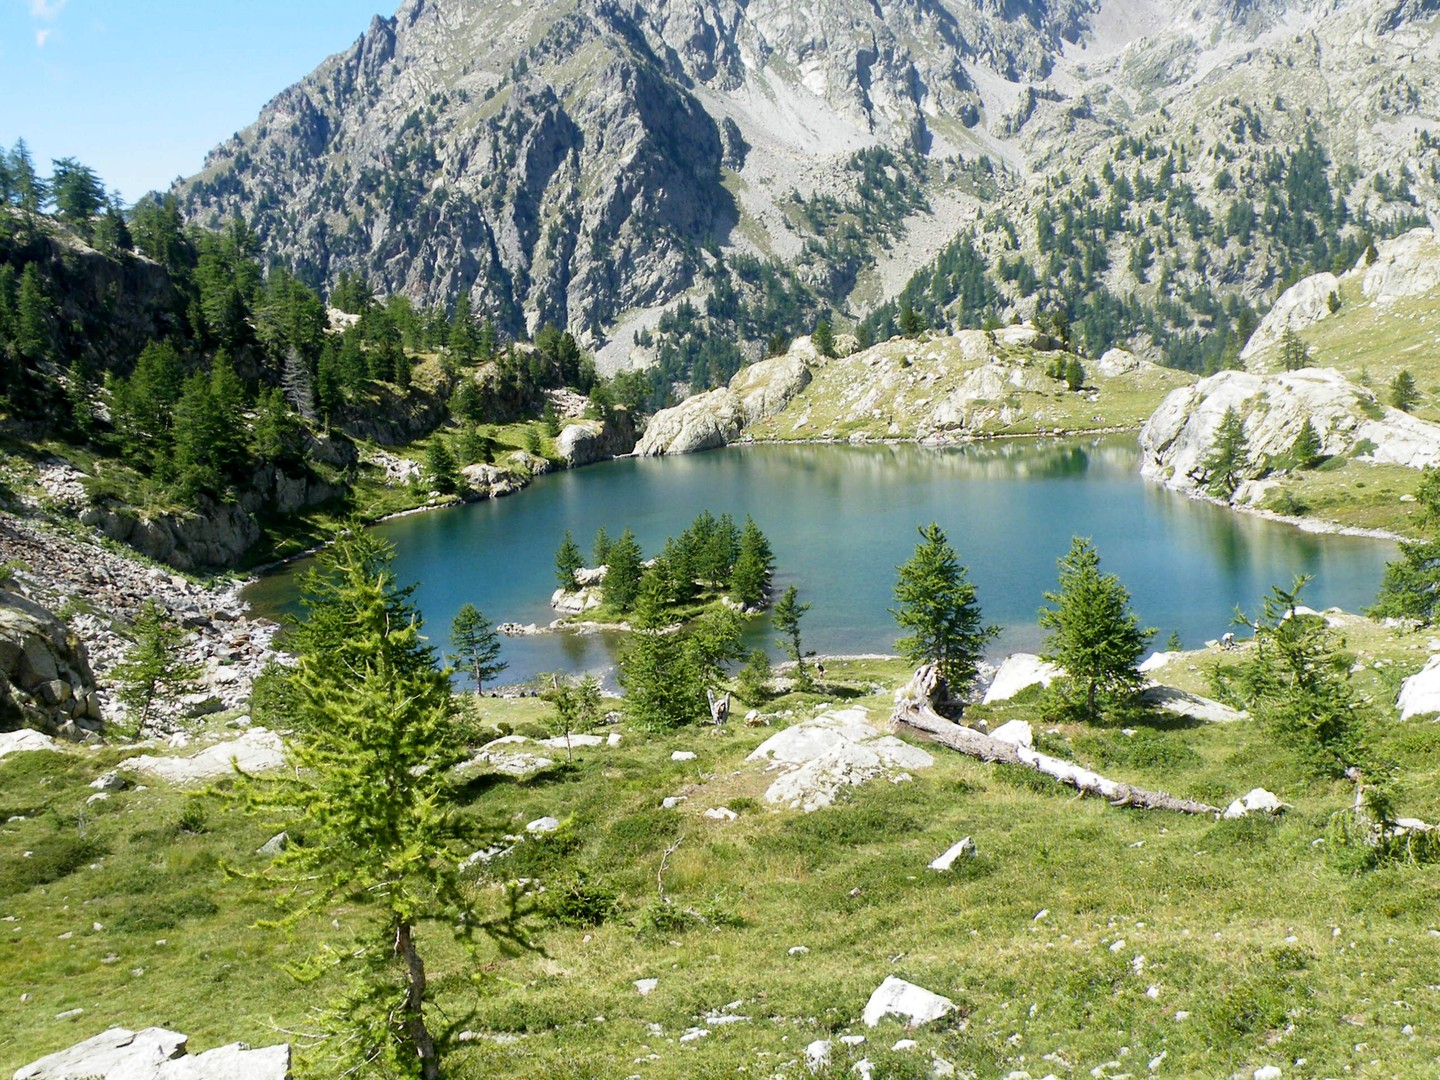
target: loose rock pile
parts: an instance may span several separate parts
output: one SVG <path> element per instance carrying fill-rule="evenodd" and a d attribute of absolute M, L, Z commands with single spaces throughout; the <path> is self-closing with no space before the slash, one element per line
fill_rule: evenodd
<path fill-rule="evenodd" d="M 27 722 L 58 727 L 73 719 L 76 728 L 98 729 L 100 718 L 116 719 L 117 708 L 105 693 L 110 674 L 132 645 L 126 631 L 148 599 L 157 602 L 186 633 L 179 659 L 201 667 L 199 692 L 160 717 L 160 726 L 171 726 L 188 714 L 242 707 L 248 699 L 251 681 L 274 655 L 275 623 L 248 617 L 237 584 L 209 588 L 161 568 L 147 567 L 98 543 L 34 520 L 0 514 L 0 561 L 18 566 L 12 586 L 24 604 L 0 593 L 0 637 L 14 642 L 20 638 L 4 633 L 3 624 L 38 620 L 26 603 L 51 615 L 46 634 L 58 627 L 62 643 L 69 643 L 68 663 L 73 679 L 60 672 L 42 681 L 68 680 L 72 694 L 67 701 L 46 706 L 44 715 L 28 716 Z M 63 697 L 65 692 L 54 686 L 52 697 Z"/>

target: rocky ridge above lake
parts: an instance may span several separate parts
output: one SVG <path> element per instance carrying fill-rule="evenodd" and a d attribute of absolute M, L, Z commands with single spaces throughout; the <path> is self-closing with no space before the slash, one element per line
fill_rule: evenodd
<path fill-rule="evenodd" d="M 653 417 L 635 452 L 643 456 L 693 452 L 747 440 L 910 441 L 941 443 L 1001 435 L 1050 435 L 1137 427 L 1169 390 L 1192 381 L 1185 373 L 1162 368 L 1116 349 L 1091 362 L 1070 356 L 1053 339 L 1029 326 L 1012 326 L 993 331 L 965 331 L 915 340 L 897 339 L 839 358 L 820 357 L 809 339 L 798 339 L 786 355 L 743 368 L 727 387 L 697 395 Z M 1072 358 L 1081 365 L 1081 387 L 1069 390 L 1063 370 Z"/>

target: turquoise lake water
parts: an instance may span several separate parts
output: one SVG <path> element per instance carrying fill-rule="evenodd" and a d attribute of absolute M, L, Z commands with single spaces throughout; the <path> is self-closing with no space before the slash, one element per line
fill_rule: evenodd
<path fill-rule="evenodd" d="M 1006 441 L 943 449 L 912 446 L 752 446 L 673 458 L 619 460 L 541 478 L 519 495 L 393 520 L 375 528 L 396 546 L 399 580 L 419 583 L 415 595 L 432 641 L 444 648 L 451 618 L 464 602 L 476 604 L 492 622 L 548 623 L 554 579 L 553 554 L 567 528 L 586 553 L 600 525 L 614 538 L 628 525 L 650 555 L 702 510 L 755 518 L 775 548 L 778 588 L 794 584 L 811 607 L 802 624 L 806 647 L 824 653 L 892 653 L 896 631 L 889 612 L 896 569 L 915 549 L 917 525 L 939 522 L 977 587 L 986 620 L 1004 627 L 990 654 L 1037 650 L 1042 639 L 1035 618 L 1073 534 L 1093 539 L 1104 570 L 1120 576 L 1144 625 L 1158 627 L 1157 648 L 1176 630 L 1188 648 L 1225 633 L 1237 605 L 1252 613 L 1272 583 L 1289 584 L 1299 572 L 1314 576 L 1304 598 L 1311 606 L 1361 610 L 1371 602 L 1394 545 L 1373 539 L 1313 534 L 1198 502 L 1141 481 L 1133 436 L 1089 440 Z M 613 674 L 616 636 L 563 634 L 504 639 L 505 683 L 556 670 Z M 253 585 L 246 594 L 262 615 L 294 611 L 296 564 Z M 756 621 L 747 635 L 755 645 L 771 645 L 768 619 Z"/>

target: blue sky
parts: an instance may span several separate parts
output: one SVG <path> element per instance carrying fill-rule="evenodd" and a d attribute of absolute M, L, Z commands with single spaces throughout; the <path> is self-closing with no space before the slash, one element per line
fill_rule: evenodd
<path fill-rule="evenodd" d="M 206 151 L 253 121 L 268 99 L 359 38 L 374 14 L 392 15 L 395 0 L 0 0 L 0 144 L 8 149 L 19 136 L 27 140 L 41 175 L 49 175 L 51 159 L 72 156 L 96 170 L 109 188 L 119 189 L 127 202 L 200 169 Z"/>

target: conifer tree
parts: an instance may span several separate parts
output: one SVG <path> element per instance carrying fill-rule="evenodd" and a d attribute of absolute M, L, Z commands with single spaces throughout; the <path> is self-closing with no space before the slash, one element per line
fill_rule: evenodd
<path fill-rule="evenodd" d="M 1276 740 L 1296 753 L 1307 770 L 1319 777 L 1340 778 L 1349 768 L 1365 764 L 1369 755 L 1367 732 L 1372 717 L 1368 708 L 1351 683 L 1351 656 L 1343 651 L 1344 642 L 1320 616 L 1296 612 L 1307 577 L 1302 574 L 1289 592 L 1275 585 L 1263 602 L 1263 616 L 1255 623 L 1255 645 L 1239 676 L 1247 706 Z"/>
<path fill-rule="evenodd" d="M 596 566 L 604 566 L 608 564 L 612 543 L 603 525 L 598 527 L 592 543 L 592 557 Z"/>
<path fill-rule="evenodd" d="M 1292 328 L 1287 326 L 1281 336 L 1281 359 L 1284 370 L 1289 371 L 1297 370 L 1307 367 L 1310 362 L 1309 347 Z"/>
<path fill-rule="evenodd" d="M 1073 355 L 1067 360 L 1064 371 L 1064 376 L 1068 389 L 1072 391 L 1079 391 L 1084 387 L 1085 373 L 1079 359 Z"/>
<path fill-rule="evenodd" d="M 975 587 L 940 527 L 933 523 L 918 529 L 921 539 L 911 559 L 899 567 L 894 595 L 898 606 L 890 612 L 900 626 L 911 633 L 895 642 L 897 649 L 912 663 L 935 663 L 953 694 L 961 694 L 974 680 L 986 641 L 998 634 L 998 628 L 983 625 Z"/>
<path fill-rule="evenodd" d="M 471 306 L 468 294 L 462 293 L 456 303 L 446 342 L 449 352 L 462 364 L 472 364 L 479 352 L 478 334 L 474 323 Z"/>
<path fill-rule="evenodd" d="M 748 514 L 740 534 L 735 562 L 730 579 L 730 594 L 733 600 L 745 607 L 757 607 L 763 604 L 768 593 L 773 572 L 774 558 L 768 540 Z"/>
<path fill-rule="evenodd" d="M 286 749 L 293 767 L 273 779 L 249 778 L 243 787 L 252 805 L 280 813 L 303 842 L 290 844 L 260 875 L 286 887 L 291 910 L 282 925 L 292 926 L 343 903 L 353 941 L 321 951 L 306 969 L 312 976 L 335 967 L 345 982 L 341 998 L 324 1019 L 342 1036 L 325 1044 L 336 1054 L 335 1071 L 440 1078 L 440 1059 L 426 1016 L 428 986 L 421 946 L 427 921 L 442 920 L 467 938 L 475 925 L 458 875 L 463 824 L 448 793 L 450 769 L 468 754 L 455 725 L 448 683 L 420 634 L 422 624 L 390 570 L 391 548 L 355 531 L 338 537 L 307 578 L 301 602 L 311 614 L 290 639 L 297 661 L 291 675 L 295 732 Z"/>
<path fill-rule="evenodd" d="M 609 607 L 620 613 L 628 612 L 637 600 L 642 575 L 643 553 L 632 531 L 627 527 L 608 550 L 607 570 L 604 582 L 604 600 Z"/>
<path fill-rule="evenodd" d="M 835 341 L 832 326 L 828 316 L 822 315 L 817 322 L 812 337 L 812 343 L 821 357 L 834 357 Z"/>
<path fill-rule="evenodd" d="M 1140 628 L 1137 617 L 1129 610 L 1130 594 L 1115 576 L 1100 573 L 1098 553 L 1088 539 L 1073 537 L 1069 552 L 1059 560 L 1059 590 L 1045 593 L 1045 601 L 1056 606 L 1040 610 L 1039 626 L 1049 630 L 1042 656 L 1062 668 L 1071 682 L 1084 688 L 1085 715 L 1092 719 L 1096 717 L 1098 694 L 1136 691 L 1145 681 L 1136 668 L 1145 647 L 1155 630 Z"/>
<path fill-rule="evenodd" d="M 153 718 L 155 707 L 176 702 L 182 694 L 192 691 L 199 674 L 199 666 L 182 660 L 179 652 L 186 635 L 164 609 L 152 599 L 146 599 L 134 621 L 135 642 L 111 674 L 117 683 L 119 700 L 125 705 L 135 733 L 141 733 Z"/>
<path fill-rule="evenodd" d="M 21 273 L 16 305 L 14 345 L 19 356 L 33 363 L 43 358 L 50 348 L 50 304 L 36 263 L 28 262 Z"/>
<path fill-rule="evenodd" d="M 566 530 L 563 540 L 556 553 L 555 560 L 556 578 L 563 590 L 567 592 L 574 591 L 577 587 L 575 575 L 584 565 L 582 556 L 570 530 Z"/>
<path fill-rule="evenodd" d="M 1308 415 L 1292 446 L 1290 455 L 1296 467 L 1302 469 L 1311 467 L 1321 456 L 1323 449 L 1320 439 Z"/>
<path fill-rule="evenodd" d="M 1223 415 L 1212 449 L 1201 464 L 1208 476 L 1206 488 L 1212 495 L 1228 499 L 1235 491 L 1249 466 L 1247 450 L 1247 443 L 1242 420 L 1234 407 L 1229 407 Z"/>
<path fill-rule="evenodd" d="M 1396 408 L 1407 413 L 1411 411 L 1419 401 L 1420 395 L 1413 376 L 1408 370 L 1401 370 L 1395 377 L 1390 386 L 1391 403 Z"/>
<path fill-rule="evenodd" d="M 482 692 L 484 683 L 491 680 L 508 667 L 507 663 L 498 659 L 501 651 L 500 635 L 478 608 L 468 602 L 459 609 L 452 622 L 450 640 L 453 651 L 451 658 L 455 667 L 470 676 L 474 682 L 476 695 Z"/>
<path fill-rule="evenodd" d="M 799 603 L 797 588 L 793 585 L 788 587 L 774 607 L 772 613 L 772 623 L 779 636 L 777 644 L 796 665 L 796 685 L 799 690 L 808 691 L 814 687 L 805 663 L 805 655 L 801 641 L 800 623 L 803 616 L 812 606 L 808 603 Z"/>
<path fill-rule="evenodd" d="M 442 434 L 436 432 L 427 443 L 425 459 L 425 470 L 427 478 L 433 490 L 443 495 L 454 495 L 460 489 L 460 477 L 455 459 L 449 448 L 448 442 Z"/>
<path fill-rule="evenodd" d="M 106 204 L 105 189 L 95 171 L 71 157 L 54 160 L 50 191 L 59 218 L 88 236 L 91 222 Z"/>

